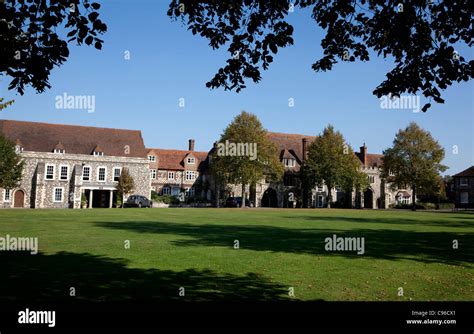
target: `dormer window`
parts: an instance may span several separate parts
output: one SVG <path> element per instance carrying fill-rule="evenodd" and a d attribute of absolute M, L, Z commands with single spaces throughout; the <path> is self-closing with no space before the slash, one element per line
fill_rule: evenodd
<path fill-rule="evenodd" d="M 53 152 L 56 154 L 63 154 L 65 153 L 65 149 L 61 142 L 58 142 L 54 148 Z"/>
<path fill-rule="evenodd" d="M 188 157 L 187 159 L 187 163 L 190 164 L 195 164 L 195 158 L 193 157 Z"/>
<path fill-rule="evenodd" d="M 152 155 L 150 155 L 149 154 L 148 159 L 150 162 L 155 162 L 156 160 L 156 156 Z"/>
<path fill-rule="evenodd" d="M 104 153 L 102 148 L 98 145 L 94 148 L 93 152 L 93 156 L 100 157 L 104 156 Z"/>
<path fill-rule="evenodd" d="M 285 167 L 295 167 L 296 163 L 295 159 L 283 159 L 283 163 Z"/>

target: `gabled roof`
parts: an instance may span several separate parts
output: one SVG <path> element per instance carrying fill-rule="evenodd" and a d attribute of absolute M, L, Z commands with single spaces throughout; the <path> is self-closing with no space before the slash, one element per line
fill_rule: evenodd
<path fill-rule="evenodd" d="M 292 153 L 301 161 L 303 157 L 302 148 L 302 142 L 303 138 L 307 138 L 307 145 L 309 146 L 316 138 L 316 136 L 311 136 L 299 134 L 292 134 L 272 132 L 267 132 L 268 137 L 277 147 L 279 151 L 279 155 L 281 156 L 281 152 L 285 150 Z"/>
<path fill-rule="evenodd" d="M 474 177 L 474 166 L 472 166 L 463 171 L 452 176 L 455 177 Z"/>
<path fill-rule="evenodd" d="M 197 168 L 200 169 L 203 167 L 203 164 L 207 158 L 208 152 L 204 152 L 184 150 L 165 149 L 153 148 L 148 148 L 148 154 L 153 153 L 157 156 L 157 161 L 154 163 L 158 169 L 177 170 L 184 170 L 185 168 L 184 160 L 187 156 L 192 155 L 197 159 L 196 164 Z"/>
<path fill-rule="evenodd" d="M 141 133 L 141 131 L 83 126 L 43 123 L 7 120 L 0 120 L 0 132 L 4 134 L 10 141 L 15 142 L 20 139 L 24 151 L 45 152 L 52 152 L 59 142 L 68 154 L 81 154 L 90 155 L 98 145 L 103 151 L 105 156 L 139 157 L 146 158 L 146 152 Z"/>

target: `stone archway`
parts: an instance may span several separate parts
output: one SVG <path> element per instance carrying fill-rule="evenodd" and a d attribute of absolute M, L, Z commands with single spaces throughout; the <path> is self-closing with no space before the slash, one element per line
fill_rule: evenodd
<path fill-rule="evenodd" d="M 264 193 L 261 202 L 261 207 L 278 207 L 278 199 L 276 190 L 275 190 L 272 188 L 268 188 Z"/>
<path fill-rule="evenodd" d="M 372 189 L 368 188 L 364 193 L 363 201 L 364 203 L 364 208 L 368 208 L 372 209 L 373 207 L 373 193 Z"/>
<path fill-rule="evenodd" d="M 14 207 L 17 208 L 23 208 L 25 203 L 25 193 L 22 189 L 18 190 L 14 193 Z"/>

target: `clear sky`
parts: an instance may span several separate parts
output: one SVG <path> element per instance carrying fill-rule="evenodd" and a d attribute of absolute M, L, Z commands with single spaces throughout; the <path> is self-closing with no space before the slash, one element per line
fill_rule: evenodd
<path fill-rule="evenodd" d="M 141 0 L 102 1 L 101 17 L 108 27 L 108 31 L 103 37 L 105 42 L 102 51 L 90 47 L 70 47 L 70 57 L 64 65 L 54 70 L 50 78 L 52 89 L 37 95 L 30 87 L 22 97 L 7 90 L 7 82 L 1 82 L 0 96 L 16 99 L 15 104 L 0 113 L 0 118 L 141 130 L 147 147 L 186 149 L 189 137 L 196 139 L 196 149 L 207 151 L 233 117 L 243 110 L 256 114 L 269 131 L 318 135 L 329 122 L 342 132 L 348 142 L 356 149 L 365 142 L 370 153 L 380 153 L 390 146 L 397 131 L 414 121 L 431 132 L 446 150 L 445 162 L 450 168 L 446 174 L 454 174 L 474 164 L 474 116 L 473 99 L 474 87 L 472 82 L 457 84 L 444 91 L 445 104 L 433 106 L 427 113 L 415 113 L 411 110 L 382 109 L 380 100 L 372 94 L 373 89 L 384 80 L 385 75 L 392 67 L 392 61 L 374 57 L 367 63 L 351 63 L 339 64 L 330 72 L 314 73 L 310 66 L 323 54 L 319 43 L 324 33 L 310 17 L 310 12 L 297 10 L 288 17 L 295 28 L 294 36 L 295 44 L 278 52 L 268 71 L 263 72 L 263 80 L 256 85 L 249 82 L 246 89 L 239 93 L 206 89 L 205 84 L 225 62 L 227 55 L 225 50 L 213 51 L 202 37 L 192 35 L 180 22 L 172 22 L 166 15 L 167 1 Z M 55 109 L 56 96 L 65 94 L 72 95 L 95 95 L 96 112 L 89 113 L 85 110 Z M 460 49 L 460 53 L 472 60 L 472 50 Z M 180 109 L 179 99 L 184 97 L 185 107 Z M 294 99 L 294 107 L 287 106 L 290 98 Z M 129 61 L 124 56 L 126 51 L 131 52 Z"/>

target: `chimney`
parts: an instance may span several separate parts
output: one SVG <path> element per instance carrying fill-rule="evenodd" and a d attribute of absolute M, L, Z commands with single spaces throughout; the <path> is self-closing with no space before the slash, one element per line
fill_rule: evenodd
<path fill-rule="evenodd" d="M 194 139 L 189 139 L 189 151 L 194 151 L 195 141 Z"/>
<path fill-rule="evenodd" d="M 302 141 L 302 152 L 303 156 L 302 159 L 304 162 L 307 158 L 307 138 L 303 138 Z"/>
<path fill-rule="evenodd" d="M 366 166 L 367 160 L 367 148 L 364 142 L 363 146 L 360 147 L 360 151 L 359 156 L 364 166 Z"/>

